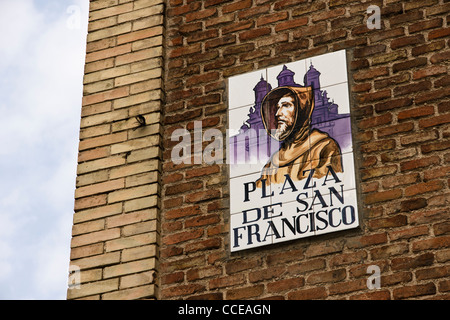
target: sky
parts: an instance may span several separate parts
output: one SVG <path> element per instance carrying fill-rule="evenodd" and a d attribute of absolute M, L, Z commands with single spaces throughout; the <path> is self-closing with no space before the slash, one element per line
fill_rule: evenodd
<path fill-rule="evenodd" d="M 0 300 L 65 300 L 67 291 L 72 220 L 73 213 L 82 93 L 82 88 L 86 41 L 89 0 L 0 0 Z"/>

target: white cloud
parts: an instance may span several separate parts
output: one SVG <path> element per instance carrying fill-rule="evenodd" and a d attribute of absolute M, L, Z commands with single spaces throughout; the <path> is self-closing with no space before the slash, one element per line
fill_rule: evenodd
<path fill-rule="evenodd" d="M 81 106 L 82 86 L 88 6 L 88 0 L 56 0 L 40 1 L 0 1 L 0 29 L 9 31 L 0 33 L 0 41 L 10 44 L 0 51 L 0 135 L 0 195 L 0 299 L 64 299 L 66 294 L 76 166 L 76 159 Z M 70 29 L 66 21 L 74 16 L 67 12 L 68 6 L 78 6 L 82 15 L 81 29 Z"/>

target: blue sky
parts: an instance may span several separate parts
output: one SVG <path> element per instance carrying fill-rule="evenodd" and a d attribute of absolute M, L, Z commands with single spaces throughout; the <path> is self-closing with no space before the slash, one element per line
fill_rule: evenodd
<path fill-rule="evenodd" d="M 66 295 L 74 198 L 79 130 L 88 10 L 88 0 L 0 0 L 0 93 L 0 299 L 65 299 Z"/>

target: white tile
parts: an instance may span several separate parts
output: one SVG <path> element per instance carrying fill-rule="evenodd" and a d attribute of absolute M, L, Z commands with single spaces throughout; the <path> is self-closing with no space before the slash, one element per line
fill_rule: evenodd
<path fill-rule="evenodd" d="M 338 192 L 345 191 L 356 188 L 355 174 L 354 157 L 353 153 L 343 153 L 341 157 L 343 172 L 335 172 L 336 178 L 331 171 L 327 171 L 327 175 L 320 178 L 313 177 L 310 185 L 312 185 L 315 190 L 319 190 L 322 194 L 327 195 L 331 194 L 330 188 L 334 188 Z"/>
<path fill-rule="evenodd" d="M 344 230 L 355 228 L 359 226 L 359 221 L 357 200 L 356 189 L 348 190 L 343 192 L 343 204 L 339 201 L 334 201 L 332 206 L 330 205 L 325 208 L 316 208 L 315 210 L 316 216 L 326 221 L 324 224 L 321 220 L 321 225 L 315 224 L 320 228 L 317 228 L 316 235 L 334 232 Z M 330 204 L 330 200 L 328 200 L 328 204 Z"/>
<path fill-rule="evenodd" d="M 344 83 L 339 83 L 326 86 L 321 85 L 320 89 L 323 93 L 327 97 L 329 101 L 338 105 L 338 114 L 346 114 L 350 113 L 349 90 L 348 86 L 349 86 L 348 82 L 342 82 Z"/>
<path fill-rule="evenodd" d="M 230 215 L 230 248 L 231 252 L 252 248 L 268 245 L 272 244 L 272 235 L 268 231 L 270 219 L 263 219 L 262 215 L 260 219 L 255 221 L 256 216 L 251 217 L 242 213 L 238 213 Z"/>
<path fill-rule="evenodd" d="M 230 176 L 233 177 L 260 171 L 268 161 L 272 153 L 276 152 L 279 148 L 279 142 L 272 139 L 268 136 L 265 130 L 261 128 L 253 129 L 247 125 L 246 130 L 240 130 L 243 123 L 247 120 L 251 106 L 240 107 L 229 111 L 229 124 L 227 152 L 227 163 L 230 164 Z"/>
<path fill-rule="evenodd" d="M 271 191 L 269 186 L 265 189 L 257 187 L 256 182 L 261 176 L 259 170 L 258 172 L 243 176 L 236 177 L 230 179 L 230 213 L 232 214 L 242 212 L 245 210 L 250 210 L 256 208 L 261 208 L 272 203 L 270 197 Z M 253 211 L 248 213 L 248 215 L 256 213 Z"/>
<path fill-rule="evenodd" d="M 320 72 L 320 84 L 321 88 L 328 86 L 333 85 L 344 82 L 347 82 L 347 68 L 346 55 L 345 50 L 341 50 L 334 52 L 325 54 L 309 58 L 306 59 L 307 71 L 310 70 L 311 66 Z"/>
<path fill-rule="evenodd" d="M 229 103 L 228 107 L 231 109 L 248 105 L 251 105 L 255 103 L 255 93 L 253 89 L 259 82 L 262 78 L 267 79 L 267 74 L 266 69 L 262 69 L 244 74 L 231 77 L 228 80 L 228 97 Z"/>
<path fill-rule="evenodd" d="M 277 231 L 273 238 L 273 243 L 277 243 L 314 236 L 316 231 L 311 226 L 310 214 L 314 211 L 307 209 L 308 205 L 305 203 L 311 204 L 313 198 L 304 198 L 302 197 L 298 200 L 306 202 L 304 203 L 296 201 L 285 203 L 281 206 L 273 204 L 274 211 L 276 207 L 276 213 L 272 219 L 273 228 Z"/>
<path fill-rule="evenodd" d="M 299 85 L 304 86 L 304 76 L 306 72 L 306 60 L 299 60 L 299 61 L 287 63 L 272 67 L 268 68 L 267 71 L 268 81 L 273 89 L 282 85 L 284 85 L 282 81 L 287 79 L 276 79 L 284 69 L 285 67 L 290 71 L 294 73 L 292 76 L 294 82 Z M 286 70 L 285 72 L 284 74 L 286 74 Z"/>

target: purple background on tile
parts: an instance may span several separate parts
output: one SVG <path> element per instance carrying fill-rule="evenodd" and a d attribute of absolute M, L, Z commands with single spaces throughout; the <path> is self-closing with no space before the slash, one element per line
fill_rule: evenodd
<path fill-rule="evenodd" d="M 272 88 L 270 84 L 261 76 L 260 81 L 254 86 L 255 98 L 255 102 L 254 106 L 250 107 L 247 119 L 241 127 L 238 135 L 230 137 L 231 163 L 245 163 L 258 156 L 258 161 L 264 163 L 269 158 L 271 154 L 279 149 L 279 142 L 268 136 L 264 128 L 261 117 L 261 103 L 264 97 Z M 312 119 L 311 129 L 317 129 L 328 134 L 337 141 L 342 151 L 351 145 L 351 126 L 349 113 L 339 114 L 339 106 L 328 98 L 327 91 L 320 88 L 320 72 L 311 64 L 308 70 L 304 76 L 304 86 L 311 86 L 314 91 L 314 98 L 315 104 Z M 294 72 L 283 66 L 282 70 L 277 77 L 278 83 L 278 87 L 287 86 L 301 87 L 302 85 L 295 83 L 294 78 Z M 256 130 L 256 140 L 254 134 L 249 135 L 249 129 Z M 246 152 L 239 152 L 244 149 Z"/>

